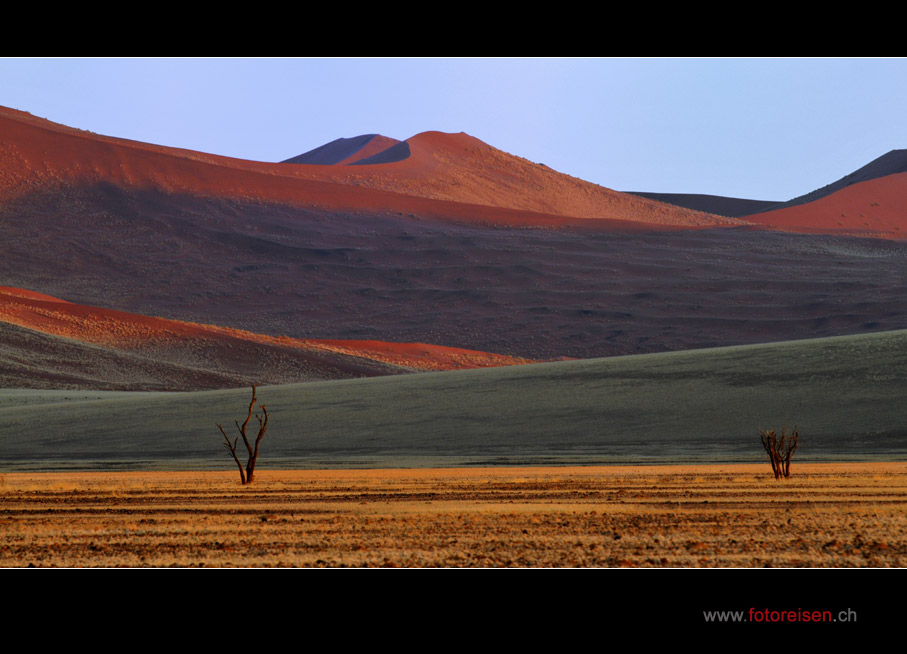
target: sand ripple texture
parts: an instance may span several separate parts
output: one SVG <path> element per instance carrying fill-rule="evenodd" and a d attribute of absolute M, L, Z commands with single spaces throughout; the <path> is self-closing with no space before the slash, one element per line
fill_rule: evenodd
<path fill-rule="evenodd" d="M 0 480 L 0 565 L 6 567 L 652 567 L 902 567 L 907 560 L 907 463 L 795 464 L 792 479 L 776 483 L 766 465 L 322 471 L 260 471 L 254 486 L 241 487 L 236 472 L 167 472 L 3 474 Z"/>

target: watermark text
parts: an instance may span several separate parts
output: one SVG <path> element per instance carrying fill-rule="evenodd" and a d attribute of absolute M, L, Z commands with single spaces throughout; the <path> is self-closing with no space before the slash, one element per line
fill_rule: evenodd
<path fill-rule="evenodd" d="M 855 611 L 849 608 L 841 611 L 813 610 L 800 608 L 794 609 L 782 609 L 760 608 L 751 607 L 748 611 L 703 611 L 704 622 L 723 623 L 766 623 L 853 622 L 857 622 L 857 615 Z"/>

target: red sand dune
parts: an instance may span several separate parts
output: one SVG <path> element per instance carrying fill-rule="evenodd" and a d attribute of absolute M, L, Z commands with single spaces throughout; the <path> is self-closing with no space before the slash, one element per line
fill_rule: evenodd
<path fill-rule="evenodd" d="M 746 220 L 770 228 L 788 231 L 842 234 L 903 239 L 907 238 L 907 173 L 899 173 L 869 180 L 848 186 L 834 193 L 805 204 L 792 206 L 777 210 L 747 216 Z"/>
<path fill-rule="evenodd" d="M 678 227 L 699 227 L 742 224 L 741 222 L 613 191 L 555 171 L 547 167 L 498 150 L 479 140 L 464 133 L 425 132 L 406 140 L 410 155 L 404 160 L 386 164 L 361 165 L 338 173 L 335 169 L 306 166 L 302 174 L 320 178 L 330 177 L 334 181 L 417 197 L 526 212 L 538 215 L 591 219 L 611 219 Z M 496 210 L 493 214 L 497 221 L 506 221 Z"/>
<path fill-rule="evenodd" d="M 391 164 L 358 167 L 348 172 L 348 183 L 420 197 L 549 215 L 591 219 L 610 219 L 678 227 L 701 227 L 742 224 L 736 220 L 723 218 L 610 190 L 555 171 L 547 167 L 498 150 L 475 138 L 463 133 L 424 132 L 409 139 L 410 156 L 405 160 Z"/>
<path fill-rule="evenodd" d="M 464 369 L 530 363 L 525 359 L 464 349 L 416 343 L 392 343 L 373 341 L 302 339 L 262 335 L 236 329 L 171 320 L 76 304 L 41 294 L 8 287 L 0 287 L 0 322 L 18 326 L 45 334 L 100 346 L 110 349 L 138 352 L 169 363 L 180 362 L 191 351 L 207 350 L 212 365 L 229 367 L 230 348 L 256 345 L 257 357 L 268 358 L 268 348 L 304 357 L 310 355 L 319 361 L 332 361 L 351 378 L 361 376 L 373 368 L 372 374 L 389 374 L 419 371 Z M 380 363 L 379 367 L 369 367 L 369 363 Z"/>
<path fill-rule="evenodd" d="M 8 199 L 50 187 L 106 183 L 133 188 L 283 203 L 320 210 L 406 214 L 424 218 L 507 226 L 543 226 L 582 225 L 597 228 L 698 228 L 744 224 L 738 220 L 720 217 L 613 191 L 563 174 L 503 152 L 465 134 L 424 133 L 407 140 L 412 155 L 403 161 L 386 164 L 327 166 L 258 163 L 102 136 L 62 126 L 15 110 L 0 108 L 0 199 Z"/>
<path fill-rule="evenodd" d="M 104 183 L 130 188 L 278 203 L 324 211 L 398 215 L 492 226 L 545 227 L 581 226 L 598 230 L 696 229 L 749 224 L 775 230 L 906 238 L 904 173 L 859 183 L 811 203 L 739 218 L 726 218 L 607 189 L 501 151 L 469 135 L 425 132 L 396 145 L 409 148 L 409 156 L 401 161 L 377 164 L 356 163 L 394 146 L 395 140 L 379 136 L 340 163 L 356 165 L 301 165 L 255 162 L 103 136 L 65 126 L 0 106 L 0 200 L 7 200 L 39 190 Z"/>

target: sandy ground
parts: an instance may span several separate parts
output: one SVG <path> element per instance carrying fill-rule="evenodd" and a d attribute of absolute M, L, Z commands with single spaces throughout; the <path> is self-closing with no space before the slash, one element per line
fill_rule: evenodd
<path fill-rule="evenodd" d="M 767 465 L 432 469 L 332 471 L 258 471 L 254 485 L 242 487 L 235 472 L 9 473 L 0 475 L 0 565 L 7 567 L 504 567 L 902 567 L 907 561 L 907 463 L 794 464 L 790 480 L 775 482 Z"/>

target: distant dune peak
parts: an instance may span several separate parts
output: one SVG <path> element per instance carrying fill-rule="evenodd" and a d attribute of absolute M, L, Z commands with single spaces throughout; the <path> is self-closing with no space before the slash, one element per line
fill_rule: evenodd
<path fill-rule="evenodd" d="M 474 152 L 478 150 L 500 151 L 487 143 L 464 132 L 424 131 L 413 136 L 406 141 L 414 150 L 425 151 L 460 153 Z"/>
<path fill-rule="evenodd" d="M 494 150 L 491 146 L 463 132 L 449 133 L 438 131 L 428 131 L 419 133 L 404 141 L 399 140 L 377 134 L 368 134 L 347 138 L 340 138 L 307 152 L 280 163 L 319 165 L 369 165 L 394 163 L 406 160 L 410 157 L 414 149 L 424 155 L 430 156 L 436 153 L 466 153 L 477 149 Z"/>

